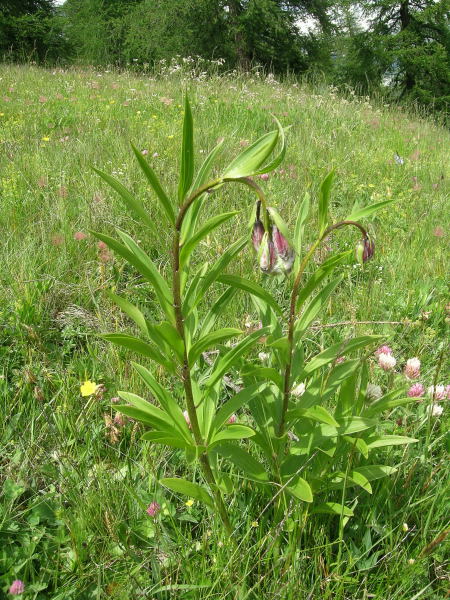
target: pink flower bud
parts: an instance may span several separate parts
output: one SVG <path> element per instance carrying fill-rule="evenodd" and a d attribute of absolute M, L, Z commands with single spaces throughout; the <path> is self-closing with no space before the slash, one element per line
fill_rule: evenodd
<path fill-rule="evenodd" d="M 232 414 L 229 418 L 227 422 L 227 424 L 232 424 L 236 423 L 237 419 L 236 415 L 234 414 Z"/>
<path fill-rule="evenodd" d="M 414 383 L 409 389 L 407 393 L 408 397 L 421 397 L 425 394 L 425 390 L 424 386 L 420 383 Z"/>
<path fill-rule="evenodd" d="M 410 379 L 415 379 L 419 377 L 420 375 L 420 368 L 421 364 L 419 359 L 417 357 L 413 357 L 415 358 L 408 359 L 404 369 L 404 375 Z"/>
<path fill-rule="evenodd" d="M 269 179 L 269 174 L 267 173 L 263 173 L 265 174 L 261 174 L 260 177 L 261 180 L 266 181 Z"/>

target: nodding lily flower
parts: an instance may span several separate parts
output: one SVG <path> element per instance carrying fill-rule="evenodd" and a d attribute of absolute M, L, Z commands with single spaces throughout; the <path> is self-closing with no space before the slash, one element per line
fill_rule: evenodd
<path fill-rule="evenodd" d="M 285 238 L 278 228 L 269 217 L 269 224 L 270 230 L 266 232 L 264 225 L 260 218 L 260 213 L 261 203 L 258 201 L 255 221 L 252 232 L 252 242 L 256 252 L 258 253 L 259 261 L 259 265 L 262 271 L 267 274 L 289 273 L 294 262 L 294 252 Z"/>
<path fill-rule="evenodd" d="M 374 243 L 367 235 L 361 240 L 359 241 L 356 247 L 355 252 L 356 260 L 362 265 L 373 257 L 375 248 Z"/>

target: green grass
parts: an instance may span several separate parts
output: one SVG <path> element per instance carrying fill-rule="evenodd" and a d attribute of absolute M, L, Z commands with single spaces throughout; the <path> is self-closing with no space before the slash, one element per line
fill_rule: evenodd
<path fill-rule="evenodd" d="M 140 428 L 130 422 L 115 433 L 105 426 L 105 415 L 114 417 L 110 401 L 120 389 L 141 389 L 129 366 L 130 356 L 97 339 L 96 333 L 131 327 L 105 294 L 108 289 L 130 290 L 137 276 L 119 260 L 99 249 L 89 230 L 111 233 L 116 225 L 135 233 L 162 271 L 168 268 L 170 235 L 131 152 L 129 141 L 148 151 L 150 162 L 172 194 L 176 194 L 183 93 L 188 88 L 195 120 L 197 166 L 219 137 L 226 138 L 219 164 L 224 167 L 242 146 L 273 127 L 272 113 L 290 127 L 285 164 L 263 184 L 270 201 L 293 227 L 299 201 L 307 190 L 315 197 L 320 182 L 332 166 L 336 172 L 332 201 L 333 219 L 344 217 L 351 207 L 391 198 L 396 201 L 369 223 L 376 240 L 376 258 L 364 268 L 344 266 L 345 280 L 308 336 L 307 349 L 314 351 L 349 334 L 382 333 L 398 357 L 396 384 L 408 386 L 400 371 L 407 357 L 421 357 L 423 384 L 449 383 L 446 332 L 449 316 L 447 288 L 449 197 L 447 178 L 450 135 L 443 127 L 392 106 L 377 106 L 364 99 L 340 96 L 331 90 L 236 76 L 198 80 L 185 73 L 154 79 L 130 74 L 89 70 L 47 71 L 30 67 L 0 66 L 0 266 L 0 482 L 3 491 L 0 506 L 0 598 L 15 578 L 26 582 L 25 598 L 56 599 L 118 598 L 254 599 L 261 598 L 318 599 L 439 600 L 448 589 L 446 540 L 429 546 L 448 526 L 447 406 L 439 419 L 427 418 L 427 400 L 393 412 L 394 433 L 419 438 L 419 443 L 380 453 L 380 463 L 400 465 L 396 474 L 375 484 L 373 496 L 357 491 L 355 517 L 346 526 L 340 544 L 337 519 L 293 510 L 281 528 L 276 527 L 264 502 L 248 488 L 227 499 L 238 547 L 224 537 L 220 524 L 196 502 L 193 506 L 158 486 L 158 479 L 183 473 L 178 453 L 139 444 Z M 247 226 L 253 200 L 248 190 L 223 188 L 210 197 L 204 219 L 225 207 L 242 213 L 204 243 L 198 261 L 210 260 L 240 235 L 237 225 Z M 93 171 L 92 166 L 114 174 L 142 200 L 157 225 L 158 237 L 152 236 L 129 216 L 118 198 Z M 260 278 L 250 249 L 233 266 L 233 271 L 259 279 L 286 304 L 288 290 L 281 281 Z M 246 320 L 256 318 L 248 301 L 241 295 L 230 311 L 227 325 L 243 327 Z M 105 385 L 105 391 L 94 401 L 80 397 L 80 385 L 86 378 Z M 331 253 L 355 245 L 352 232 L 340 232 L 328 242 Z M 393 382 L 371 362 L 370 379 L 388 391 Z M 133 287 L 134 298 L 151 312 L 154 308 L 148 288 Z M 144 510 L 155 499 L 164 507 L 158 519 L 152 520 Z M 402 166 L 393 161 L 395 152 L 405 159 Z M 88 234 L 84 240 L 73 239 L 76 232 Z M 307 226 L 306 245 L 314 239 Z M 351 322 L 330 328 L 320 325 Z"/>

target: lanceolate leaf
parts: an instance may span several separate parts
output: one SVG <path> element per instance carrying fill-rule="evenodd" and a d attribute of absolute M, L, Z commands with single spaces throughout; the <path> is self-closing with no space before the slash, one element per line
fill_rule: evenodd
<path fill-rule="evenodd" d="M 157 444 L 162 444 L 167 445 L 171 447 L 183 449 L 193 448 L 194 444 L 179 436 L 175 437 L 163 432 L 150 431 L 143 434 L 141 437 L 142 440 L 150 441 Z"/>
<path fill-rule="evenodd" d="M 195 307 L 201 300 L 210 286 L 219 276 L 233 259 L 244 247 L 248 243 L 247 237 L 243 237 L 231 245 L 209 269 L 201 284 L 195 301 L 193 307 Z"/>
<path fill-rule="evenodd" d="M 335 267 L 346 259 L 351 253 L 350 251 L 346 251 L 333 256 L 322 264 L 314 273 L 300 290 L 297 300 L 297 310 L 299 310 L 303 303 L 308 299 L 311 294 L 327 276 L 331 274 Z"/>
<path fill-rule="evenodd" d="M 350 214 L 345 220 L 359 221 L 370 216 L 379 210 L 392 203 L 394 199 L 390 200 L 386 200 L 371 205 L 364 208 L 357 209 Z"/>
<path fill-rule="evenodd" d="M 159 364 L 163 366 L 171 373 L 175 373 L 174 367 L 171 361 L 164 357 L 158 349 L 151 345 L 133 336 L 119 333 L 111 333 L 99 336 L 103 339 L 152 359 Z"/>
<path fill-rule="evenodd" d="M 193 134 L 193 124 L 192 113 L 187 95 L 185 98 L 185 105 L 183 127 L 183 134 L 181 160 L 180 179 L 178 189 L 178 193 L 179 201 L 181 202 L 192 184 L 194 169 L 194 157 Z"/>
<path fill-rule="evenodd" d="M 223 175 L 223 179 L 236 179 L 253 175 L 257 173 L 260 168 L 270 155 L 276 146 L 279 135 L 279 131 L 275 130 L 264 135 L 251 145 L 233 160 L 232 163 L 228 166 Z"/>
<path fill-rule="evenodd" d="M 115 178 L 94 167 L 94 171 L 108 183 L 114 190 L 118 192 L 120 196 L 127 206 L 141 222 L 148 226 L 154 233 L 155 229 L 155 225 L 154 222 L 143 207 L 140 201 Z"/>
<path fill-rule="evenodd" d="M 218 277 L 218 281 L 225 284 L 245 291 L 255 296 L 260 298 L 280 315 L 283 314 L 281 309 L 271 294 L 266 291 L 263 287 L 252 281 L 238 276 L 225 274 Z"/>
<path fill-rule="evenodd" d="M 269 477 L 265 470 L 264 466 L 247 452 L 238 446 L 224 442 L 218 446 L 215 446 L 214 451 L 226 458 L 236 466 L 240 470 L 244 473 L 247 478 L 259 482 L 269 482 Z"/>
<path fill-rule="evenodd" d="M 191 348 L 189 352 L 189 364 L 191 366 L 197 361 L 201 354 L 209 348 L 219 343 L 242 334 L 241 330 L 234 328 L 224 328 L 210 333 L 200 338 Z"/>
<path fill-rule="evenodd" d="M 159 481 L 162 485 L 177 493 L 180 493 L 193 498 L 205 504 L 210 508 L 214 509 L 214 503 L 212 498 L 206 489 L 195 483 L 179 478 L 164 478 Z"/>
<path fill-rule="evenodd" d="M 377 421 L 372 419 L 365 418 L 357 416 L 348 417 L 337 419 L 339 426 L 337 427 L 325 424 L 320 426 L 320 434 L 324 437 L 334 437 L 340 435 L 348 435 L 374 427 L 377 425 Z"/>
<path fill-rule="evenodd" d="M 370 450 L 375 448 L 382 447 L 398 445 L 403 445 L 418 442 L 418 439 L 408 437 L 404 436 L 390 435 L 382 435 L 378 436 L 373 436 L 366 440 L 367 445 Z"/>
<path fill-rule="evenodd" d="M 169 221 L 173 224 L 175 224 L 175 216 L 172 204 L 169 198 L 163 189 L 156 175 L 140 151 L 132 144 L 131 145 L 134 153 L 139 163 L 141 168 L 150 184 L 155 192 Z"/>
<path fill-rule="evenodd" d="M 321 236 L 324 232 L 328 224 L 329 216 L 329 203 L 331 191 L 332 184 L 334 176 L 334 171 L 331 171 L 325 178 L 321 184 L 319 194 L 319 231 Z"/>
<path fill-rule="evenodd" d="M 295 341 L 297 344 L 307 330 L 311 323 L 326 304 L 331 295 L 342 280 L 342 277 L 338 277 L 329 283 L 313 298 L 297 321 L 295 327 Z"/>
<path fill-rule="evenodd" d="M 194 235 L 188 239 L 181 249 L 180 256 L 180 263 L 183 267 L 188 261 L 189 257 L 201 240 L 205 238 L 209 233 L 234 216 L 239 213 L 237 210 L 232 212 L 224 213 L 213 217 L 206 222 Z"/>
<path fill-rule="evenodd" d="M 354 338 L 350 340 L 335 344 L 331 346 L 317 355 L 306 364 L 304 368 L 304 373 L 309 375 L 316 370 L 331 362 L 340 355 L 347 354 L 354 351 L 381 340 L 382 336 L 376 335 L 369 335 L 367 336 L 362 336 Z"/>
<path fill-rule="evenodd" d="M 129 246 L 129 244 L 125 245 L 110 237 L 96 232 L 90 232 L 96 237 L 105 243 L 115 252 L 124 258 L 142 274 L 152 285 L 154 289 L 162 308 L 170 320 L 174 322 L 173 298 L 167 284 L 158 271 L 148 256 L 133 243 L 133 248 L 137 247 L 139 252 L 136 254 Z M 121 231 L 118 235 L 125 236 L 128 240 L 132 240 Z"/>
<path fill-rule="evenodd" d="M 202 333 L 205 335 L 211 331 L 215 324 L 217 320 L 221 315 L 225 314 L 225 309 L 236 294 L 236 288 L 229 288 L 221 295 L 211 308 L 204 319 L 201 326 Z"/>
<path fill-rule="evenodd" d="M 321 513 L 335 515 L 342 515 L 346 517 L 352 517 L 354 513 L 350 508 L 334 502 L 328 502 L 316 505 L 311 511 L 310 514 L 319 514 Z"/>
<path fill-rule="evenodd" d="M 417 399 L 413 397 L 402 397 L 404 398 L 388 397 L 392 394 L 385 394 L 387 395 L 374 402 L 371 405 L 364 409 L 363 414 L 366 416 L 371 417 L 381 413 L 385 411 L 399 406 L 403 406 L 412 402 L 416 401 Z M 399 390 L 397 390 L 397 396 L 398 394 Z M 400 392 L 404 392 L 402 389 Z"/>
<path fill-rule="evenodd" d="M 183 244 L 190 231 L 195 231 L 199 213 L 203 203 L 207 197 L 206 191 L 194 201 L 189 208 L 183 221 L 182 227 L 181 238 Z M 211 151 L 200 168 L 192 186 L 192 191 L 194 192 L 207 183 L 215 158 L 222 146 L 223 140 Z M 211 181 L 211 184 L 217 184 L 217 181 Z"/>
<path fill-rule="evenodd" d="M 127 300 L 111 292 L 108 292 L 108 296 L 110 297 L 112 301 L 116 303 L 122 311 L 128 315 L 138 326 L 142 333 L 148 336 L 148 329 L 146 320 L 144 316 L 140 310 L 134 305 Z"/>
<path fill-rule="evenodd" d="M 301 203 L 299 207 L 296 223 L 294 231 L 294 248 L 299 255 L 302 249 L 303 228 L 309 213 L 310 205 L 310 196 L 308 192 L 306 192 Z"/>
<path fill-rule="evenodd" d="M 296 418 L 306 418 L 323 423 L 327 424 L 333 427 L 339 427 L 339 423 L 334 418 L 325 408 L 319 405 L 304 409 L 300 408 L 295 408 L 288 412 L 288 419 L 290 420 Z"/>
<path fill-rule="evenodd" d="M 286 152 L 285 131 L 276 117 L 272 115 L 277 125 L 278 129 L 278 139 L 281 143 L 280 151 L 272 161 L 256 171 L 254 174 L 255 175 L 267 173 L 274 170 L 281 164 L 284 159 Z M 287 130 L 290 126 L 285 129 Z"/>
<path fill-rule="evenodd" d="M 258 392 L 261 386 L 261 382 L 257 382 L 257 383 L 247 387 L 225 402 L 217 412 L 212 423 L 211 430 L 213 432 L 219 430 L 227 421 L 231 416 L 233 414 L 250 401 Z"/>
<path fill-rule="evenodd" d="M 206 383 L 206 387 L 212 387 L 237 361 L 242 356 L 252 348 L 258 341 L 260 337 L 267 333 L 268 329 L 267 327 L 259 330 L 249 335 L 236 346 L 228 351 L 224 356 L 220 357 L 216 363 L 213 371 Z"/>
<path fill-rule="evenodd" d="M 238 424 L 234 424 L 227 426 L 211 438 L 210 446 L 214 445 L 220 442 L 228 440 L 236 440 L 249 438 L 255 435 L 255 431 L 251 428 L 247 426 Z"/>
<path fill-rule="evenodd" d="M 179 430 L 185 439 L 190 440 L 191 436 L 185 419 L 181 409 L 171 396 L 156 380 L 149 370 L 144 367 L 143 366 L 133 362 L 132 364 L 146 385 L 163 408 L 171 417 Z"/>
<path fill-rule="evenodd" d="M 293 480 L 286 488 L 288 492 L 296 498 L 309 503 L 313 501 L 313 495 L 311 487 L 305 479 L 298 477 Z"/>

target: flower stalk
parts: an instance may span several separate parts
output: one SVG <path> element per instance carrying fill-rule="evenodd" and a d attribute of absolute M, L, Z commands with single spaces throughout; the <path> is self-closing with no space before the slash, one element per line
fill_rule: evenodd
<path fill-rule="evenodd" d="M 367 240 L 372 250 L 371 254 L 365 259 L 367 260 L 373 256 L 373 243 L 370 239 L 367 232 L 361 224 L 355 221 L 341 221 L 328 227 L 324 232 L 311 246 L 301 262 L 296 274 L 291 294 L 290 307 L 288 325 L 288 360 L 285 369 L 284 375 L 283 398 L 283 405 L 278 430 L 278 438 L 284 437 L 285 432 L 286 418 L 291 392 L 290 378 L 292 369 L 292 363 L 294 351 L 294 331 L 296 316 L 296 304 L 299 292 L 300 284 L 306 267 L 318 247 L 332 231 L 347 226 L 351 226 L 355 227 L 361 231 L 363 243 Z"/>

